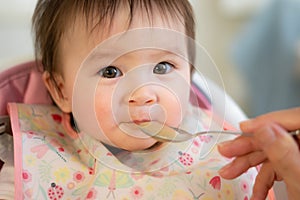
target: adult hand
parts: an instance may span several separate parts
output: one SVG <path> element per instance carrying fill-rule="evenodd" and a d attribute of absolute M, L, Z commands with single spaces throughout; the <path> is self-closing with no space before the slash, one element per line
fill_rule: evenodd
<path fill-rule="evenodd" d="M 300 195 L 300 156 L 299 147 L 295 141 L 286 131 L 292 131 L 300 128 L 300 108 L 278 111 L 263 115 L 251 120 L 246 121 L 240 124 L 242 132 L 253 133 L 253 137 L 239 137 L 234 140 L 225 142 L 219 145 L 219 152 L 223 155 L 230 158 L 235 157 L 235 159 L 229 164 L 223 167 L 219 172 L 222 177 L 228 179 L 234 178 L 240 175 L 251 167 L 263 164 L 258 174 L 253 190 L 253 199 L 265 199 L 269 190 L 277 180 L 282 180 L 286 183 L 289 199 L 298 199 Z"/>

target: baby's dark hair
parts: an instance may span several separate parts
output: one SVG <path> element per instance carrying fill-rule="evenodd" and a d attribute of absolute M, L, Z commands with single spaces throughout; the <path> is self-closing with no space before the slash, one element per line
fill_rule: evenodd
<path fill-rule="evenodd" d="M 69 28 L 75 23 L 77 17 L 85 16 L 85 23 L 87 30 L 92 31 L 98 26 L 105 23 L 109 24 L 114 18 L 119 9 L 124 6 L 128 6 L 129 10 L 128 22 L 129 26 L 135 14 L 139 9 L 145 12 L 150 23 L 154 16 L 154 6 L 161 14 L 163 20 L 168 21 L 174 20 L 178 21 L 184 25 L 186 30 L 186 35 L 195 40 L 195 25 L 193 11 L 191 6 L 188 0 L 38 0 L 32 19 L 33 31 L 35 38 L 35 52 L 36 60 L 40 60 L 44 70 L 49 72 L 51 78 L 53 79 L 53 72 L 59 70 L 55 67 L 59 65 L 59 44 Z M 90 23 L 93 20 L 93 24 Z"/>

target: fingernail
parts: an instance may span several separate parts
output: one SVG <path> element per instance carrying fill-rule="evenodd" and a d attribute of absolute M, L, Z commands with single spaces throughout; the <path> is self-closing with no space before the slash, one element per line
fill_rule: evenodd
<path fill-rule="evenodd" d="M 225 179 L 231 178 L 230 177 L 230 169 L 229 171 L 230 166 L 226 165 L 227 166 L 222 167 L 218 172 L 221 177 Z"/>
<path fill-rule="evenodd" d="M 240 127 L 242 131 L 247 132 L 251 131 L 253 129 L 254 125 L 254 119 L 250 119 L 245 121 L 240 122 Z"/>
<path fill-rule="evenodd" d="M 232 141 L 224 141 L 219 143 L 218 142 L 218 147 L 222 148 L 227 146 L 232 145 Z"/>
<path fill-rule="evenodd" d="M 224 153 L 226 154 L 228 147 L 232 146 L 232 141 L 225 141 L 217 144 L 217 149 L 220 154 L 224 156 L 225 156 Z"/>

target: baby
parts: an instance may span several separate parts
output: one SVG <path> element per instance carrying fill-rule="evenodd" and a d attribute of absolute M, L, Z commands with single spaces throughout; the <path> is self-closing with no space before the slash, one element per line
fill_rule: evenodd
<path fill-rule="evenodd" d="M 221 128 L 226 128 L 214 121 L 210 114 L 191 104 L 189 99 L 196 98 L 194 93 L 190 92 L 195 50 L 195 32 L 192 8 L 187 0 L 155 0 L 151 1 L 141 0 L 124 1 L 92 0 L 39 0 L 33 16 L 33 26 L 36 38 L 35 43 L 37 57 L 44 67 L 43 80 L 56 106 L 10 104 L 9 107 L 14 135 L 15 157 L 15 199 L 36 199 L 250 199 L 251 190 L 256 174 L 255 169 L 251 169 L 236 180 L 222 180 L 217 172 L 228 160 L 219 155 L 215 147 L 216 142 L 232 138 L 227 136 L 204 136 L 180 143 L 160 142 L 142 132 L 138 126 L 146 122 L 156 121 L 171 127 L 179 127 L 191 132 L 207 129 L 212 123 Z"/>

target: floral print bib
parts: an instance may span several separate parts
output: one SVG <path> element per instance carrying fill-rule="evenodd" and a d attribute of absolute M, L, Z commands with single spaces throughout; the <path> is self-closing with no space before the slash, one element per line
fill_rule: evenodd
<path fill-rule="evenodd" d="M 148 200 L 157 199 L 199 199 L 204 200 L 227 199 L 245 200 L 250 199 L 255 177 L 257 173 L 255 168 L 249 170 L 239 178 L 232 180 L 224 180 L 218 174 L 218 170 L 230 160 L 221 156 L 216 149 L 216 142 L 232 139 L 233 136 L 207 135 L 198 137 L 190 141 L 179 143 L 168 143 L 157 149 L 148 151 L 134 152 L 119 151 L 115 153 L 106 145 L 94 140 L 88 136 L 80 133 L 76 135 L 67 133 L 62 124 L 62 112 L 55 106 L 36 105 L 10 104 L 10 112 L 14 137 L 15 175 L 16 199 L 48 199 L 52 200 L 69 199 L 75 200 L 92 199 L 128 199 L 133 200 L 144 199 Z M 204 123 L 199 128 L 204 129 L 208 116 L 204 113 L 199 121 Z"/>

